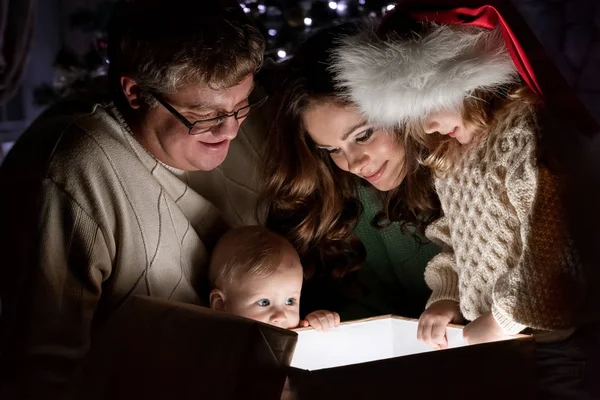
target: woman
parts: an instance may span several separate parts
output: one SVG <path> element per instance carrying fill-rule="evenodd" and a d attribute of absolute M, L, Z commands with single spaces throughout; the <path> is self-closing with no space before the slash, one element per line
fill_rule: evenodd
<path fill-rule="evenodd" d="M 290 239 L 301 255 L 309 281 L 306 287 L 313 288 L 303 298 L 308 311 L 312 308 L 330 308 L 340 312 L 343 318 L 355 318 L 388 313 L 418 317 L 430 293 L 423 280 L 423 270 L 428 261 L 439 249 L 421 236 L 428 221 L 438 216 L 439 206 L 431 185 L 431 173 L 417 162 L 421 147 L 402 144 L 393 132 L 368 124 L 357 108 L 335 89 L 332 75 L 328 69 L 331 52 L 338 38 L 356 32 L 356 26 L 343 25 L 317 34 L 306 43 L 295 58 L 280 101 L 281 106 L 268 144 L 265 169 L 266 185 L 263 198 L 268 210 L 268 226 Z M 331 135 L 330 146 L 323 147 L 311 137 L 322 134 Z M 343 160 L 335 155 L 338 147 L 352 154 L 352 159 Z M 346 299 L 360 297 L 360 307 L 349 307 Z M 371 184 L 386 194 L 382 195 L 371 189 Z M 311 306 L 310 298 L 316 299 L 318 305 Z M 366 268 L 360 268 L 366 262 Z"/>

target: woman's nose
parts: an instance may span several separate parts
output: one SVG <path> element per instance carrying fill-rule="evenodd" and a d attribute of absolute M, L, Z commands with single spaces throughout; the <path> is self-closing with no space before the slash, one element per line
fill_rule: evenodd
<path fill-rule="evenodd" d="M 352 174 L 360 175 L 361 171 L 368 163 L 368 159 L 369 159 L 368 155 L 363 152 L 348 155 L 348 169 Z"/>

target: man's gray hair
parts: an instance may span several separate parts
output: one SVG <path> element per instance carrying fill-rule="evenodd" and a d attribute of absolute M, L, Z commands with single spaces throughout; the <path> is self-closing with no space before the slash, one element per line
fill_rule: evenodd
<path fill-rule="evenodd" d="M 156 104 L 151 93 L 166 94 L 186 84 L 204 84 L 215 90 L 234 86 L 259 69 L 263 61 L 264 41 L 259 32 L 235 1 L 219 0 L 204 1 L 192 0 L 139 0 L 133 2 L 116 4 L 109 25 L 108 55 L 109 59 L 109 79 L 114 90 L 120 91 L 120 77 L 127 76 L 133 78 L 142 90 L 142 95 L 149 104 Z"/>

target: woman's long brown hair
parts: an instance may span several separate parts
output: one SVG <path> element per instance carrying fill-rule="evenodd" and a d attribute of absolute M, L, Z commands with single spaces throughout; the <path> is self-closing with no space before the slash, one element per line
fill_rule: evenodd
<path fill-rule="evenodd" d="M 264 187 L 261 199 L 261 207 L 267 210 L 267 227 L 287 237 L 294 244 L 302 259 L 307 277 L 317 272 L 336 278 L 342 277 L 361 266 L 366 256 L 364 247 L 352 233 L 362 210 L 361 204 L 357 198 L 357 188 L 362 182 L 359 178 L 336 167 L 327 152 L 317 148 L 303 126 L 302 115 L 310 107 L 325 103 L 332 103 L 344 106 L 349 104 L 335 88 L 333 77 L 328 69 L 330 53 L 341 35 L 355 33 L 356 26 L 343 25 L 319 33 L 307 41 L 293 62 L 289 76 L 278 99 L 279 109 L 268 139 L 263 168 Z M 418 163 L 421 147 L 407 143 L 405 161 L 405 179 L 399 187 L 384 196 L 384 210 L 373 223 L 380 227 L 392 221 L 399 221 L 403 226 L 412 225 L 422 232 L 425 224 L 439 215 L 439 204 L 431 184 L 431 172 Z"/>

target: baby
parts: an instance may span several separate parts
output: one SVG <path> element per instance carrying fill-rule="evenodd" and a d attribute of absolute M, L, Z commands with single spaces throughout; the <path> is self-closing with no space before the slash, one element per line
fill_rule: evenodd
<path fill-rule="evenodd" d="M 287 329 L 311 326 L 317 330 L 326 330 L 339 326 L 340 318 L 337 313 L 321 310 L 310 313 L 305 320 L 300 321 L 299 314 L 300 297 L 303 279 L 303 271 L 298 254 L 290 242 L 283 237 L 261 226 L 246 226 L 229 230 L 220 240 L 214 250 L 209 268 L 209 279 L 212 289 L 210 296 L 210 305 L 212 309 L 224 311 Z"/>

